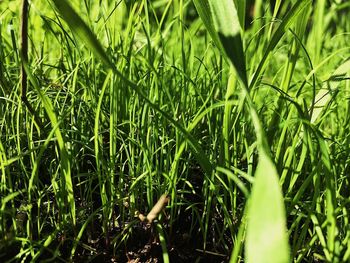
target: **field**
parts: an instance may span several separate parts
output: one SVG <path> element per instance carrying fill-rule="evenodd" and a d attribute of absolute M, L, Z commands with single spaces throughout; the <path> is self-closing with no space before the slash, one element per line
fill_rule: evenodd
<path fill-rule="evenodd" d="M 232 262 L 267 263 L 308 262 L 350 262 L 350 24 L 350 2 L 341 0 L 262 1 L 258 0 L 114 0 L 31 0 L 2 0 L 0 7 L 0 262 Z"/>

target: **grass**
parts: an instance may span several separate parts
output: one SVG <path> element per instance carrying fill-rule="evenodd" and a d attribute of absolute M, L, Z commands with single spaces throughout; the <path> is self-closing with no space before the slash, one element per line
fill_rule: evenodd
<path fill-rule="evenodd" d="M 8 4 L 0 3 L 0 254 L 1 262 L 84 261 L 116 260 L 120 262 L 159 259 L 165 262 L 346 262 L 350 260 L 349 195 L 349 87 L 349 24 L 347 20 L 350 4 L 345 1 L 270 1 L 225 1 L 220 5 L 213 1 L 101 1 L 33 1 L 29 3 L 28 44 L 28 60 L 21 48 L 21 1 L 15 0 Z M 23 91 L 23 75 L 28 76 L 28 87 Z"/>

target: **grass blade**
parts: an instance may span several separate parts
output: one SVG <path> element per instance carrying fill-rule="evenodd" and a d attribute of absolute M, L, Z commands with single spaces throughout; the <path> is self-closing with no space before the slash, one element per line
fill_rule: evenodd
<path fill-rule="evenodd" d="M 310 107 L 310 110 L 313 109 L 315 110 L 312 112 L 311 123 L 316 123 L 320 115 L 321 116 L 322 116 L 322 112 L 326 109 L 326 106 L 332 98 L 332 93 L 336 92 L 341 80 L 344 80 L 349 77 L 350 67 L 350 60 L 347 60 L 337 68 L 329 79 L 324 84 L 322 88 L 318 93 L 316 96 L 315 100 L 315 104 Z"/>
<path fill-rule="evenodd" d="M 40 88 L 38 83 L 29 69 L 27 64 L 23 64 L 27 73 L 29 79 L 39 96 L 43 104 L 45 110 L 50 120 L 51 124 L 56 136 L 58 145 L 60 150 L 61 163 L 63 175 L 63 180 L 60 191 L 60 195 L 58 198 L 58 204 L 62 209 L 63 212 L 64 210 L 66 199 L 70 207 L 68 208 L 72 222 L 74 227 L 76 223 L 76 212 L 75 205 L 74 192 L 72 180 L 69 154 L 66 148 L 66 143 L 59 127 L 59 122 L 52 103 L 50 99 L 46 95 Z"/>
<path fill-rule="evenodd" d="M 245 0 L 234 0 L 235 6 L 236 6 L 239 19 L 240 24 L 243 30 L 245 29 L 246 10 L 247 1 Z"/>
<path fill-rule="evenodd" d="M 68 3 L 67 1 L 63 0 L 52 0 L 60 14 L 70 27 L 87 46 L 88 48 L 92 49 L 97 56 L 106 64 L 113 69 L 114 65 L 106 54 L 102 46 L 93 33 L 82 19 L 76 12 Z"/>
<path fill-rule="evenodd" d="M 240 79 L 246 87 L 247 85 L 247 81 L 245 59 L 242 41 L 240 33 L 241 28 L 237 11 L 233 1 L 231 0 L 224 0 L 220 2 L 216 1 L 200 0 L 194 0 L 194 3 L 198 12 L 202 19 L 202 20 L 211 36 L 217 46 L 221 47 L 221 48 L 227 56 L 235 68 Z"/>
<path fill-rule="evenodd" d="M 282 194 L 279 186 L 277 170 L 269 157 L 264 154 L 260 154 L 260 159 L 255 176 L 254 186 L 251 194 L 251 198 L 248 203 L 248 216 L 246 246 L 246 258 L 248 263 L 266 263 L 270 262 L 279 263 L 285 263 L 289 262 L 289 249 L 286 226 L 285 213 Z"/>
<path fill-rule="evenodd" d="M 232 0 L 225 0 L 223 3 L 202 1 L 194 1 L 200 15 L 209 32 L 213 35 L 213 40 L 217 41 L 216 33 L 225 52 L 225 53 L 235 68 L 239 77 L 243 83 L 243 90 L 250 108 L 250 112 L 256 133 L 259 152 L 259 161 L 254 183 L 251 197 L 248 208 L 248 213 L 246 251 L 247 262 L 279 262 L 283 263 L 289 261 L 289 247 L 287 237 L 285 214 L 283 198 L 279 184 L 278 175 L 275 166 L 270 157 L 269 148 L 263 127 L 258 115 L 253 101 L 249 94 L 246 75 L 245 58 L 240 32 L 240 25 L 236 8 Z M 282 22 L 283 26 L 280 27 L 275 34 L 269 46 L 270 51 L 275 47 L 289 25 L 292 18 Z M 291 16 L 293 17 L 300 10 L 297 6 Z M 265 63 L 264 59 L 260 65 L 261 69 Z M 214 31 L 211 23 L 212 21 L 214 24 Z"/>
<path fill-rule="evenodd" d="M 159 113 L 165 118 L 176 128 L 181 132 L 188 141 L 193 150 L 193 152 L 197 159 L 200 164 L 206 172 L 207 174 L 211 174 L 213 170 L 212 164 L 208 158 L 204 153 L 200 145 L 190 133 L 167 113 L 158 106 L 150 101 L 146 95 L 142 92 L 139 86 L 130 80 L 121 73 L 112 62 L 104 50 L 102 46 L 93 33 L 86 24 L 79 16 L 75 10 L 68 4 L 67 0 L 52 0 L 61 15 L 71 28 L 85 43 L 90 50 L 101 59 L 103 63 L 107 66 L 112 69 L 115 74 L 118 75 L 125 84 L 137 92 L 138 95 L 144 99 L 146 103 L 150 105 L 153 109 Z"/>
<path fill-rule="evenodd" d="M 286 15 L 272 37 L 264 54 L 263 57 L 260 62 L 256 71 L 255 72 L 251 81 L 249 84 L 249 88 L 252 89 L 256 84 L 258 80 L 263 72 L 267 62 L 269 56 L 272 51 L 277 45 L 294 20 L 295 19 L 296 19 L 302 10 L 309 5 L 311 0 L 303 0 L 301 1 L 297 1 L 294 5 Z"/>

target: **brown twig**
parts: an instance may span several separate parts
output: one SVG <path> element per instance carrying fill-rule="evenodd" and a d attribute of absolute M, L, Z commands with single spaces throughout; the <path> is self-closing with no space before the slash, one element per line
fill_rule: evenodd
<path fill-rule="evenodd" d="M 139 214 L 138 216 L 140 220 L 140 221 L 145 222 L 152 223 L 158 216 L 168 203 L 170 198 L 169 197 L 168 195 L 164 194 L 163 194 L 148 214 L 145 217 L 143 214 Z"/>

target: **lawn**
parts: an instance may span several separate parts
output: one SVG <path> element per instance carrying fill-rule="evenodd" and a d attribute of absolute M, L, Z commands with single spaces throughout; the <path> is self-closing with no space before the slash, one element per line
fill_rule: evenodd
<path fill-rule="evenodd" d="M 259 0 L 70 0 L 2 0 L 0 7 L 0 262 L 221 262 L 276 263 L 299 262 L 350 262 L 350 103 L 350 2 L 346 0 L 263 1 Z"/>

